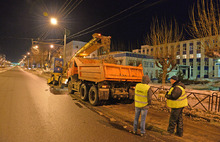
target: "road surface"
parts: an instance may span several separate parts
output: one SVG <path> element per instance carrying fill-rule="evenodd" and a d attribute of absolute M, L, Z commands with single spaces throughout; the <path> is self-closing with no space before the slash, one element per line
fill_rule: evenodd
<path fill-rule="evenodd" d="M 0 73 L 0 141 L 3 142 L 82 142 L 102 142 L 127 141 L 131 142 L 134 141 L 138 142 L 142 141 L 146 141 L 146 139 L 116 128 L 111 125 L 108 120 L 89 109 L 76 100 L 73 100 L 69 95 L 65 94 L 53 95 L 50 91 L 45 79 L 24 71 L 17 67 L 10 70 Z M 152 137 L 148 137 L 147 141 L 157 141 Z"/>

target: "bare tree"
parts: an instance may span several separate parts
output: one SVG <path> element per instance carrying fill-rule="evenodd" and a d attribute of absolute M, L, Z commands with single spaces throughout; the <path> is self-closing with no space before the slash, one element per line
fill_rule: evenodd
<path fill-rule="evenodd" d="M 219 4 L 220 0 L 207 0 L 205 3 L 205 0 L 197 0 L 197 5 L 192 7 L 190 15 L 190 19 L 191 23 L 189 26 L 189 33 L 195 38 L 201 38 L 202 42 L 201 43 L 201 47 L 204 48 L 205 54 L 208 57 L 213 58 L 220 57 L 220 46 L 219 42 L 220 34 L 220 9 Z"/>
<path fill-rule="evenodd" d="M 168 24 L 166 20 L 161 20 L 161 22 L 156 18 L 154 18 L 150 28 L 150 32 L 147 36 L 146 41 L 149 45 L 153 46 L 153 58 L 154 56 L 156 66 L 162 69 L 162 85 L 166 84 L 165 83 L 166 77 L 168 72 L 169 73 L 176 65 L 176 49 L 180 40 L 182 36 L 182 32 L 179 29 L 179 27 L 176 21 L 177 20 L 171 20 Z"/>

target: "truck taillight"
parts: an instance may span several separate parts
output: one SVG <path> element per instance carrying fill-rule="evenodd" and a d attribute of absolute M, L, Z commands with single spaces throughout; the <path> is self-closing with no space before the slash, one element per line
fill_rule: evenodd
<path fill-rule="evenodd" d="M 101 88 L 109 88 L 109 86 L 107 85 L 102 85 Z"/>

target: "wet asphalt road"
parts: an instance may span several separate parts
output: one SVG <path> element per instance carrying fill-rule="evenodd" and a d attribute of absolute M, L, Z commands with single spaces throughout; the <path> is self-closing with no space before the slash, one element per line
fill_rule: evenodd
<path fill-rule="evenodd" d="M 72 99 L 68 94 L 64 94 L 55 95 L 49 92 L 49 87 L 46 83 L 46 80 L 30 73 L 23 71 L 20 68 L 16 67 L 0 74 L 0 142 L 91 142 L 99 142 L 130 141 L 128 142 L 136 141 L 138 142 L 147 140 L 140 137 L 116 128 L 109 124 L 108 120 L 102 117 L 84 106 L 77 101 Z"/>

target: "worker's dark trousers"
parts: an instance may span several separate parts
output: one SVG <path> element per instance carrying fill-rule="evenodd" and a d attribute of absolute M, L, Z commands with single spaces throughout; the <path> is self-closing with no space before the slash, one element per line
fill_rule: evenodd
<path fill-rule="evenodd" d="M 177 124 L 176 133 L 178 136 L 182 136 L 183 134 L 183 121 L 182 114 L 183 108 L 173 108 L 172 107 L 169 121 L 169 125 L 167 131 L 170 133 L 174 133 L 174 131 Z"/>

